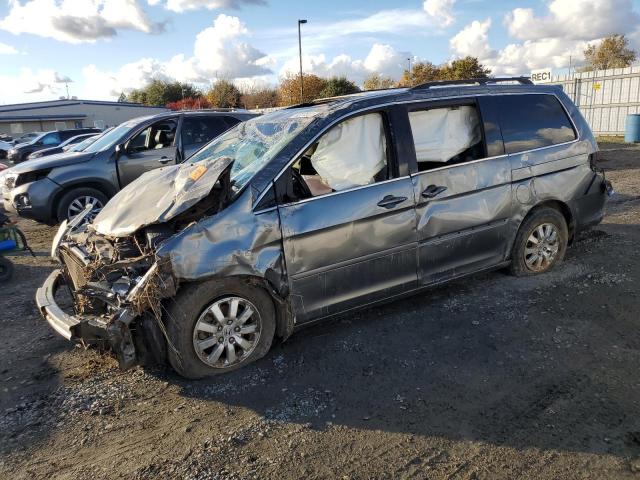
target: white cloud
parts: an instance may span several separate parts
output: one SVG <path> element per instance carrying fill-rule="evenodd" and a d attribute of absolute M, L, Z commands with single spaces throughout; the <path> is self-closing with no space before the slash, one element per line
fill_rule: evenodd
<path fill-rule="evenodd" d="M 19 74 L 14 76 L 4 75 L 0 74 L 0 84 L 5 92 L 11 94 L 2 100 L 9 103 L 16 103 L 33 100 L 34 95 L 40 98 L 55 98 L 66 93 L 64 83 L 73 83 L 70 78 L 50 69 L 43 69 L 35 71 L 27 68 L 21 70 Z"/>
<path fill-rule="evenodd" d="M 549 67 L 557 69 L 568 67 L 570 63 L 577 65 L 584 61 L 584 50 L 588 44 L 598 43 L 606 36 L 616 33 L 631 33 L 630 40 L 640 45 L 640 17 L 634 12 L 630 0 L 553 0 L 548 5 L 548 12 L 543 16 L 536 16 L 532 9 L 517 8 L 505 15 L 505 24 L 510 35 L 521 42 L 513 42 L 498 50 L 491 49 L 489 40 L 490 20 L 472 22 L 450 39 L 450 47 L 455 57 L 470 55 L 478 57 L 481 62 L 490 67 L 495 75 L 515 75 L 528 74 L 533 69 Z"/>
<path fill-rule="evenodd" d="M 120 29 L 140 31 L 146 33 L 154 33 L 162 30 L 163 24 L 151 22 L 136 0 L 28 0 L 24 3 L 19 0 L 9 0 L 9 13 L 0 22 L 0 28 L 15 34 L 27 33 L 71 43 L 93 42 L 100 38 L 114 37 Z"/>
<path fill-rule="evenodd" d="M 486 20 L 481 22 L 477 20 L 466 26 L 459 32 L 455 36 L 450 39 L 450 46 L 457 56 L 463 57 L 468 56 L 473 56 L 481 59 L 491 57 L 492 51 L 489 45 L 488 34 L 491 24 L 491 19 L 487 18 Z"/>
<path fill-rule="evenodd" d="M 444 28 L 454 23 L 455 19 L 452 13 L 452 10 L 456 0 L 425 0 L 423 4 L 423 8 L 425 12 L 439 22 Z"/>
<path fill-rule="evenodd" d="M 263 0 L 148 0 L 148 4 L 153 5 L 162 5 L 168 10 L 180 13 L 188 10 L 205 9 L 211 10 L 224 8 L 227 9 L 239 9 L 244 5 L 263 5 L 267 3 Z"/>
<path fill-rule="evenodd" d="M 537 40 L 553 38 L 559 38 L 577 40 L 588 40 L 600 38 L 616 33 L 627 33 L 634 29 L 640 20 L 639 16 L 633 10 L 633 6 L 631 0 L 553 0 L 548 5 L 548 13 L 544 16 L 536 16 L 533 10 L 529 8 L 516 8 L 505 16 L 505 24 L 511 36 L 521 40 Z"/>
<path fill-rule="evenodd" d="M 312 55 L 303 55 L 303 70 L 307 73 L 312 73 L 323 77 L 344 76 L 360 85 L 366 77 L 375 72 L 398 79 L 408 64 L 408 59 L 412 55 L 407 52 L 399 52 L 389 45 L 381 44 L 374 44 L 365 59 L 355 59 L 345 54 L 339 55 L 328 61 L 324 54 Z M 299 61 L 298 57 L 292 57 L 284 63 L 280 71 L 280 75 L 292 74 L 299 72 Z"/>
<path fill-rule="evenodd" d="M 114 72 L 103 71 L 91 64 L 82 71 L 88 88 L 87 96 L 103 98 L 113 98 L 123 92 L 127 93 L 134 89 L 143 87 L 153 79 L 172 80 L 191 82 L 205 86 L 217 78 L 233 79 L 238 78 L 245 78 L 270 74 L 274 64 L 273 59 L 247 43 L 244 39 L 248 33 L 246 26 L 236 17 L 219 14 L 212 25 L 196 35 L 193 56 L 189 57 L 179 54 L 166 61 L 149 58 L 145 58 L 124 65 Z"/>
<path fill-rule="evenodd" d="M 10 45 L 0 42 L 0 55 L 14 55 L 19 53 L 17 49 Z"/>

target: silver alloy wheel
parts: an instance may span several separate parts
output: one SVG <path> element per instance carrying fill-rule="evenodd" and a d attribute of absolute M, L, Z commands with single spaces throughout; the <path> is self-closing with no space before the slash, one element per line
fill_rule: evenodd
<path fill-rule="evenodd" d="M 210 367 L 223 369 L 230 367 L 243 361 L 251 354 L 259 342 L 261 331 L 261 319 L 257 308 L 249 301 L 241 297 L 227 296 L 216 301 L 204 310 L 196 322 L 193 333 L 193 343 L 194 349 L 200 360 Z"/>
<path fill-rule="evenodd" d="M 98 199 L 92 196 L 88 195 L 84 195 L 76 198 L 69 204 L 67 211 L 67 219 L 70 220 L 74 217 L 81 213 L 89 204 L 93 205 L 93 208 L 91 212 L 88 216 L 88 220 L 96 216 L 104 206 L 102 202 Z"/>
<path fill-rule="evenodd" d="M 524 251 L 524 258 L 526 266 L 532 271 L 539 272 L 547 270 L 553 263 L 558 253 L 560 246 L 560 240 L 556 226 L 550 223 L 543 223 L 534 228 L 527 240 Z"/>

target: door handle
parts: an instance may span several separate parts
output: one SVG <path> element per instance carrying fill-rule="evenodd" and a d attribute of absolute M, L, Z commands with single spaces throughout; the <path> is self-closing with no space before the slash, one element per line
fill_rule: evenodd
<path fill-rule="evenodd" d="M 422 196 L 425 198 L 433 198 L 447 190 L 447 187 L 445 186 L 430 185 L 422 192 Z"/>
<path fill-rule="evenodd" d="M 390 195 L 386 195 L 382 200 L 377 203 L 378 206 L 389 209 L 393 208 L 399 204 L 407 200 L 407 197 L 397 197 Z"/>
<path fill-rule="evenodd" d="M 171 162 L 172 159 L 166 156 L 163 156 L 158 159 L 158 162 L 164 164 Z"/>

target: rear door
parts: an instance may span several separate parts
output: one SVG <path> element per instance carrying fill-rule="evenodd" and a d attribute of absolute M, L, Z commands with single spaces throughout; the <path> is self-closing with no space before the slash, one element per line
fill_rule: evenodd
<path fill-rule="evenodd" d="M 407 111 L 415 158 L 414 171 L 412 175 L 418 220 L 417 229 L 418 243 L 419 282 L 424 285 L 440 282 L 460 275 L 477 271 L 498 264 L 506 259 L 508 252 L 507 232 L 512 210 L 509 160 L 505 155 L 496 112 L 489 108 L 483 108 L 484 101 L 482 97 L 410 105 Z"/>
<path fill-rule="evenodd" d="M 147 171 L 171 164 L 175 164 L 176 154 L 175 140 L 179 119 L 177 116 L 162 119 L 146 126 L 133 135 L 125 144 L 125 149 L 120 155 L 117 162 L 120 186 L 123 187 L 131 182 Z"/>
<path fill-rule="evenodd" d="M 297 322 L 301 323 L 361 306 L 405 292 L 416 287 L 416 221 L 411 180 L 408 175 L 399 175 L 397 156 L 392 145 L 387 112 L 377 112 L 363 115 L 335 126 L 326 133 L 284 174 L 278 183 L 280 204 L 278 208 L 293 308 Z M 347 124 L 362 119 L 367 127 L 359 129 Z M 312 193 L 308 196 L 300 186 L 304 182 Z M 295 198 L 302 189 L 304 198 Z"/>

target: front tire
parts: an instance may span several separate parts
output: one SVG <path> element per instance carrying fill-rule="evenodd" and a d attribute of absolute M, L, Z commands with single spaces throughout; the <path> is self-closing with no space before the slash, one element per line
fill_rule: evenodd
<path fill-rule="evenodd" d="M 169 362 L 180 375 L 192 379 L 221 374 L 238 369 L 264 356 L 270 348 L 274 337 L 276 322 L 273 301 L 263 289 L 237 279 L 221 279 L 188 285 L 182 289 L 168 307 L 166 318 L 167 331 L 170 343 L 167 350 Z"/>
<path fill-rule="evenodd" d="M 517 234 L 513 250 L 510 271 L 514 276 L 528 276 L 543 273 L 550 270 L 563 260 L 566 251 L 568 240 L 568 228 L 564 216 L 556 210 L 551 208 L 541 208 L 534 211 L 524 220 Z"/>
<path fill-rule="evenodd" d="M 57 218 L 60 223 L 65 220 L 69 220 L 83 211 L 86 206 L 90 203 L 94 205 L 92 212 L 89 216 L 93 218 L 106 204 L 108 200 L 107 196 L 100 191 L 93 188 L 84 187 L 74 189 L 64 194 L 60 200 L 57 209 Z"/>

